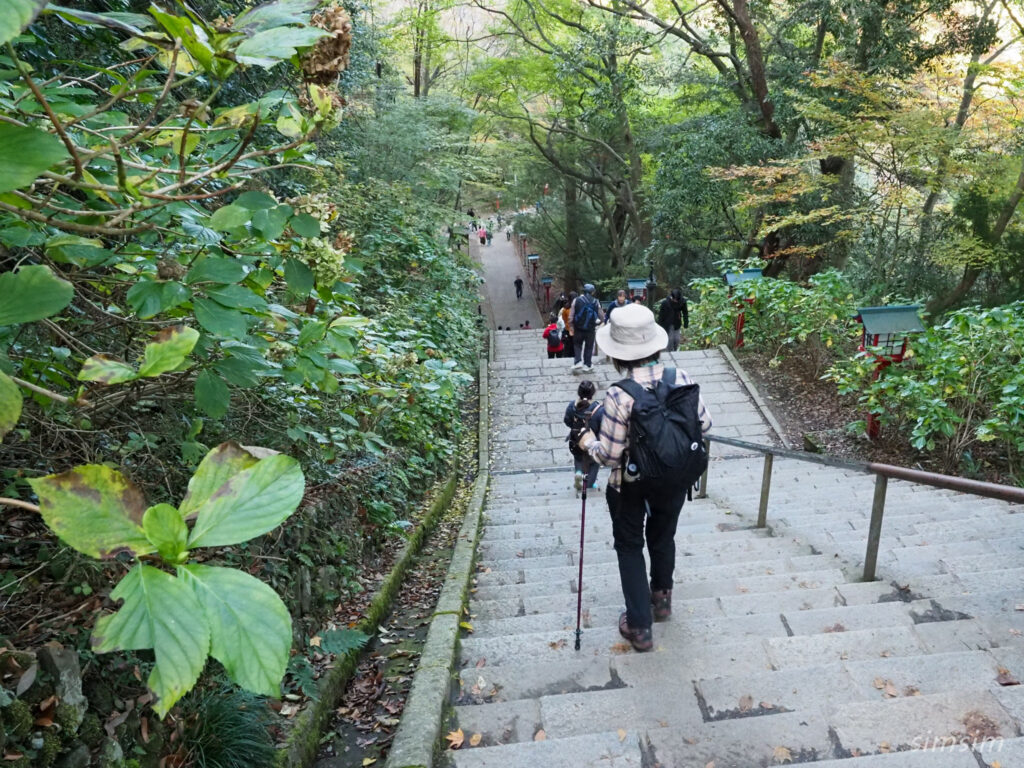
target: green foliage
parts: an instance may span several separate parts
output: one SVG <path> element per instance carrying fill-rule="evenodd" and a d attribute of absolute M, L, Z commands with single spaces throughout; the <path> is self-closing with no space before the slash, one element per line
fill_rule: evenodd
<path fill-rule="evenodd" d="M 695 330 L 707 345 L 733 341 L 736 318 L 742 310 L 745 316 L 744 343 L 769 355 L 771 364 L 777 365 L 783 355 L 793 355 L 805 361 L 816 376 L 834 357 L 850 353 L 859 328 L 852 320 L 857 305 L 850 287 L 841 274 L 835 271 L 827 271 L 812 277 L 806 286 L 784 280 L 766 279 L 741 283 L 731 292 L 721 277 L 695 280 L 690 284 L 701 293 L 700 310 L 693 312 Z"/>
<path fill-rule="evenodd" d="M 186 563 L 190 552 L 198 547 L 236 544 L 271 530 L 293 513 L 304 493 L 303 475 L 296 460 L 280 454 L 257 458 L 263 449 L 245 449 L 227 442 L 209 452 L 198 467 L 179 510 L 166 503 L 146 508 L 142 493 L 120 473 L 102 465 L 77 467 L 63 474 L 32 480 L 45 522 L 64 542 L 90 557 L 111 558 L 125 552 L 136 559 L 155 552 L 170 566 L 177 566 L 177 577 L 139 561 L 110 594 L 112 599 L 124 601 L 118 612 L 98 619 L 92 640 L 96 651 L 153 649 L 156 661 L 147 683 L 158 697 L 156 711 L 162 716 L 195 684 L 209 654 L 222 663 L 231 680 L 256 693 L 275 696 L 287 662 L 292 627 L 286 607 L 272 589 L 247 573 L 233 569 Z M 186 522 L 195 518 L 190 533 Z"/>
<path fill-rule="evenodd" d="M 185 727 L 183 741 L 188 751 L 188 762 L 201 768 L 268 768 L 273 765 L 276 751 L 268 730 L 272 717 L 265 704 L 253 695 L 224 686 L 203 691 L 192 695 L 183 702 Z"/>
<path fill-rule="evenodd" d="M 939 454 L 947 470 L 955 470 L 967 452 L 987 442 L 1001 452 L 1012 473 L 1019 473 L 1024 448 L 1024 302 L 988 309 L 966 309 L 953 313 L 947 321 L 913 337 L 908 360 L 885 368 L 881 375 L 874 379 L 875 362 L 868 352 L 850 359 L 837 362 L 828 372 L 843 394 L 856 395 L 861 405 L 878 416 L 881 423 L 902 430 L 916 449 Z"/>

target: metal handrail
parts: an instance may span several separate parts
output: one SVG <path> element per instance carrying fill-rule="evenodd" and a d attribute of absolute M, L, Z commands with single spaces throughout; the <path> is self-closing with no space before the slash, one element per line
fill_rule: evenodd
<path fill-rule="evenodd" d="M 881 463 L 852 461 L 760 444 L 723 436 L 707 435 L 703 441 L 710 457 L 710 443 L 715 442 L 763 454 L 765 456 L 758 515 L 757 527 L 766 528 L 773 461 L 777 456 L 876 476 L 863 579 L 867 581 L 874 581 L 888 479 L 892 478 L 949 490 L 1016 503 L 1024 503 L 1024 488 L 974 480 Z M 701 479 L 698 498 L 707 498 L 708 466 Z"/>

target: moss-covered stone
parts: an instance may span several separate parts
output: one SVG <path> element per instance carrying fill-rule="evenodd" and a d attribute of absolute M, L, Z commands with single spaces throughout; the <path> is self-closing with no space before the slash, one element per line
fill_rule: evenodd
<path fill-rule="evenodd" d="M 41 768 L 48 768 L 52 767 L 61 751 L 61 740 L 55 731 L 49 730 L 42 733 L 43 745 L 37 754 L 36 763 Z"/>
<path fill-rule="evenodd" d="M 105 735 L 99 718 L 94 712 L 89 712 L 85 716 L 78 730 L 78 736 L 89 748 L 95 748 L 99 746 Z"/>
<path fill-rule="evenodd" d="M 61 727 L 64 732 L 74 733 L 79 727 L 78 713 L 75 708 L 63 702 L 57 705 L 54 717 L 54 722 Z"/>
<path fill-rule="evenodd" d="M 33 719 L 30 707 L 23 701 L 19 699 L 13 702 L 7 707 L 0 711 L 7 727 L 7 731 L 10 738 L 15 741 L 26 738 L 31 731 L 33 724 Z"/>

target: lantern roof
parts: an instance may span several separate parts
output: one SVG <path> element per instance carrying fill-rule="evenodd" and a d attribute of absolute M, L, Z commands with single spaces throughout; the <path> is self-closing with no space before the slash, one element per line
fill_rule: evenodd
<path fill-rule="evenodd" d="M 533 262 L 539 261 L 539 254 L 535 253 L 532 253 L 527 256 L 528 261 Z"/>
<path fill-rule="evenodd" d="M 644 278 L 640 278 L 638 279 L 627 279 L 627 287 L 631 290 L 645 290 L 648 281 Z"/>
<path fill-rule="evenodd" d="M 725 272 L 723 276 L 730 287 L 740 283 L 753 280 L 759 280 L 763 278 L 763 270 L 755 267 L 736 272 Z"/>
<path fill-rule="evenodd" d="M 861 321 L 868 335 L 901 334 L 924 331 L 924 328 L 919 315 L 920 305 L 893 305 L 886 306 L 857 308 L 858 314 L 857 318 Z"/>

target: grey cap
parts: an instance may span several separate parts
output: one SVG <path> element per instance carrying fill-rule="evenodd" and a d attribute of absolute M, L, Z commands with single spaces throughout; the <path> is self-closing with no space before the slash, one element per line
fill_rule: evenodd
<path fill-rule="evenodd" d="M 596 290 L 594 284 L 586 283 L 583 287 L 583 292 L 587 294 L 593 294 Z"/>

